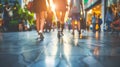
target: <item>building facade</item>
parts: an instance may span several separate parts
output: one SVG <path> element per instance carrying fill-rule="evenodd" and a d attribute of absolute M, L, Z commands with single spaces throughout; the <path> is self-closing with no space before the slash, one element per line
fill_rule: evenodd
<path fill-rule="evenodd" d="M 112 10 L 114 14 L 114 17 L 118 11 L 119 13 L 120 11 L 120 7 L 119 9 L 120 5 L 120 0 L 83 0 L 85 13 L 86 23 L 89 23 L 87 22 L 91 23 L 91 18 L 94 12 L 97 14 L 95 15 L 101 15 L 101 16 L 103 23 L 101 28 L 103 28 L 101 30 L 103 31 L 105 28 L 105 24 L 104 26 L 105 21 L 105 17 L 106 13 L 108 7 L 110 7 L 114 10 Z"/>
<path fill-rule="evenodd" d="M 105 0 L 84 0 L 83 4 L 84 2 L 84 6 L 85 14 L 86 24 L 89 24 L 90 26 L 91 22 L 91 21 L 93 13 L 96 13 L 96 16 L 101 15 L 101 17 L 104 24 L 105 18 L 105 4 L 106 4 Z M 102 28 L 103 31 L 103 26 L 105 25 L 102 25 L 101 29 Z"/>

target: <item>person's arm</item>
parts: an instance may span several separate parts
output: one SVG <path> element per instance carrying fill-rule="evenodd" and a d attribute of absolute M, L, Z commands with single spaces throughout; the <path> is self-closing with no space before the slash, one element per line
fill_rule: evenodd
<path fill-rule="evenodd" d="M 73 4 L 73 0 L 70 0 L 70 10 L 72 8 Z"/>
<path fill-rule="evenodd" d="M 50 0 L 47 0 L 49 7 L 50 5 Z"/>

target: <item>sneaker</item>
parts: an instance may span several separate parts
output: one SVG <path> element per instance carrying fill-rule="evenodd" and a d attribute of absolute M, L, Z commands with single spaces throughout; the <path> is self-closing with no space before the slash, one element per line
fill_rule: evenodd
<path fill-rule="evenodd" d="M 44 38 L 43 34 L 42 33 L 38 34 L 40 35 L 40 39 L 43 40 Z"/>

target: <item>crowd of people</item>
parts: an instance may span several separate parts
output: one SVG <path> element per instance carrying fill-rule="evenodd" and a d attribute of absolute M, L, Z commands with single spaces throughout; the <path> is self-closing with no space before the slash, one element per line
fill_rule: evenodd
<path fill-rule="evenodd" d="M 66 20 L 65 22 L 66 14 L 67 12 L 71 12 L 69 14 L 69 18 L 72 18 L 72 22 L 71 20 L 72 23 L 69 23 L 72 25 L 73 31 L 73 36 L 74 34 L 75 23 L 73 22 L 77 21 L 77 29 L 79 33 L 78 32 L 79 36 L 81 32 L 80 29 L 81 31 L 80 26 L 80 19 L 81 17 L 80 12 L 82 8 L 80 7 L 82 7 L 81 0 L 75 0 L 77 1 L 71 0 L 70 1 L 69 3 L 68 0 L 34 0 L 32 2 L 32 4 L 28 9 L 36 14 L 36 27 L 38 35 L 38 38 L 36 39 L 42 40 L 40 41 L 44 40 L 44 36 L 43 33 L 45 28 L 45 31 L 49 30 L 50 32 L 53 25 L 54 27 L 55 23 L 52 22 L 52 17 L 55 15 L 57 18 L 56 24 L 57 26 L 57 32 L 58 30 L 57 37 L 59 38 L 65 34 L 63 32 L 65 25 Z M 51 1 L 52 1 L 55 6 L 56 7 L 54 11 L 51 10 Z"/>
<path fill-rule="evenodd" d="M 107 31 L 109 31 L 113 33 L 115 31 L 119 32 L 120 30 L 120 12 L 117 6 L 112 6 L 114 7 L 108 7 L 107 12 L 105 19 L 107 28 Z"/>
<path fill-rule="evenodd" d="M 94 32 L 99 31 L 100 33 L 101 29 L 102 19 L 100 17 L 101 15 L 99 13 L 98 17 L 94 11 L 92 18 L 92 31 Z"/>
<path fill-rule="evenodd" d="M 26 14 L 20 14 L 22 13 L 24 9 L 22 8 L 21 8 L 20 4 L 16 1 L 12 4 L 11 4 L 7 1 L 3 4 L 4 3 L 0 3 L 0 27 L 1 31 L 6 32 L 12 31 L 16 30 L 14 31 L 19 31 L 28 30 L 27 28 L 26 30 L 26 25 L 28 29 L 29 24 L 27 23 L 30 23 L 26 21 L 29 20 L 25 18 L 28 18 L 24 15 Z M 13 24 L 15 27 L 16 28 L 11 28 L 13 27 L 12 24 L 13 22 Z"/>
<path fill-rule="evenodd" d="M 119 32 L 120 30 L 120 11 L 116 8 L 118 7 L 113 6 L 115 7 L 107 7 L 107 10 L 105 16 L 105 21 L 103 25 L 104 25 L 105 29 L 104 31 L 111 32 L 113 33 L 115 31 Z M 93 32 L 99 31 L 100 33 L 101 29 L 101 25 L 103 22 L 100 14 L 96 14 L 95 11 L 92 15 L 91 21 L 92 29 Z"/>
<path fill-rule="evenodd" d="M 36 22 L 35 27 L 36 25 L 36 30 L 38 34 L 38 35 L 37 39 L 42 40 L 40 41 L 44 40 L 44 36 L 43 34 L 44 30 L 46 32 L 48 31 L 49 32 L 56 27 L 57 27 L 57 29 L 58 33 L 56 34 L 59 39 L 60 37 L 64 36 L 64 28 L 66 23 L 64 23 L 68 21 L 64 20 L 66 19 L 66 15 L 68 11 L 68 15 L 67 15 L 70 20 L 68 22 L 68 25 L 72 27 L 69 27 L 69 29 L 72 28 L 72 33 L 74 36 L 74 30 L 77 29 L 78 33 L 79 36 L 81 33 L 81 29 L 83 25 L 84 21 L 84 19 L 81 13 L 83 10 L 83 6 L 81 0 L 70 0 L 70 3 L 69 1 L 68 3 L 69 0 L 33 0 L 29 6 L 29 8 L 27 5 L 27 8 L 30 12 L 35 13 L 36 17 L 35 22 Z M 119 11 L 114 17 L 114 15 L 111 8 L 108 8 L 106 14 L 105 21 L 107 26 L 107 30 L 110 31 L 111 29 L 118 30 L 120 29 L 120 28 L 116 28 L 117 25 L 114 24 L 118 23 L 119 19 Z M 7 31 L 9 29 L 9 25 L 11 18 L 10 11 L 14 9 L 18 9 L 16 8 L 12 8 L 16 6 L 16 2 L 13 7 L 10 7 L 8 3 L 9 2 L 6 2 L 4 8 L 2 12 L 3 12 L 3 19 L 4 23 L 3 25 Z M 92 18 L 91 17 L 92 21 L 91 19 L 92 27 L 92 31 L 94 32 L 99 31 L 100 33 L 101 29 L 101 25 L 103 22 L 101 18 L 101 15 L 94 12 Z M 24 26 L 25 30 L 27 26 L 27 20 L 26 20 L 23 18 L 21 18 L 21 19 L 17 21 L 20 22 L 18 27 L 20 30 L 21 32 L 23 29 L 23 24 L 25 24 Z M 15 11 L 13 11 L 13 16 L 14 18 L 19 17 Z M 51 1 L 52 1 L 55 6 L 55 10 L 54 11 L 52 10 Z M 55 21 L 52 20 L 54 19 L 57 18 L 57 20 Z M 116 23 L 113 22 L 116 21 Z M 0 15 L 2 16 L 1 13 Z M 0 26 L 1 28 L 1 23 Z M 1 18 L 0 20 L 1 22 Z"/>

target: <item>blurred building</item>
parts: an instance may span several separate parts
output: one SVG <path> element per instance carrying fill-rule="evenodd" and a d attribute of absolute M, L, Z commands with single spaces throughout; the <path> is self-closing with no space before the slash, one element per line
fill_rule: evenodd
<path fill-rule="evenodd" d="M 86 22 L 91 22 L 91 18 L 94 12 L 97 14 L 95 15 L 99 15 L 100 13 L 103 23 L 105 23 L 105 16 L 107 8 L 107 7 L 111 7 L 115 9 L 115 10 L 113 10 L 115 14 L 118 10 L 119 9 L 120 12 L 120 8 L 117 7 L 120 7 L 119 4 L 120 4 L 120 0 L 83 0 L 85 13 Z M 103 26 L 105 25 L 102 25 L 102 29 L 103 31 Z M 117 10 L 116 10 L 116 9 L 117 9 Z"/>

